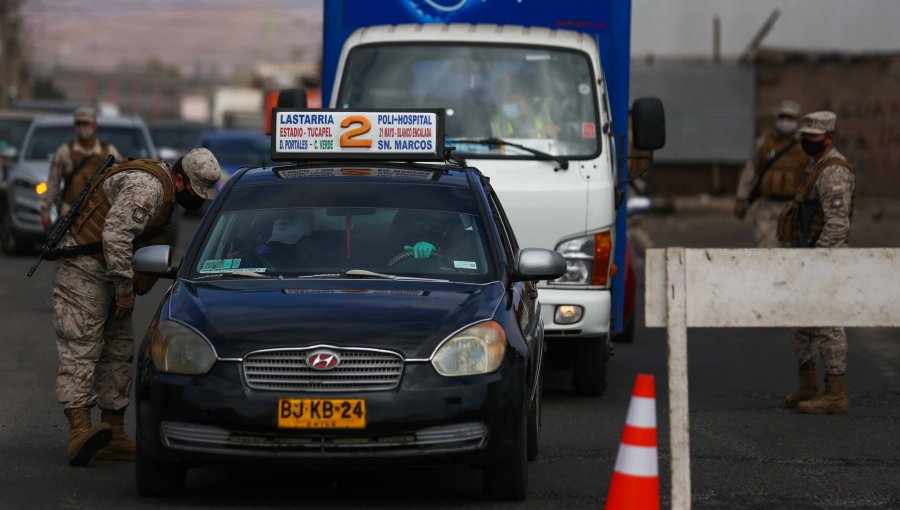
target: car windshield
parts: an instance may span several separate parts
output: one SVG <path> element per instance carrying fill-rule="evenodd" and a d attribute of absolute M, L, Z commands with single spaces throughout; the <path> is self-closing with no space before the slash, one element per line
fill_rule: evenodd
<path fill-rule="evenodd" d="M 255 273 L 261 276 L 302 277 L 306 276 L 349 277 L 346 271 L 363 270 L 390 276 L 424 278 L 481 283 L 494 280 L 480 217 L 472 214 L 448 211 L 409 209 L 392 207 L 281 207 L 231 211 L 219 214 L 192 267 L 192 277 L 230 277 Z"/>
<path fill-rule="evenodd" d="M 123 157 L 150 158 L 152 154 L 142 131 L 137 127 L 118 126 L 114 127 L 100 125 L 97 131 L 98 138 L 103 142 L 112 143 Z M 29 145 L 25 150 L 25 158 L 33 160 L 50 160 L 59 146 L 75 138 L 75 131 L 73 126 L 36 126 L 31 136 Z"/>
<path fill-rule="evenodd" d="M 15 119 L 0 119 L 0 147 L 9 146 L 20 148 L 32 119 L 22 118 Z"/>
<path fill-rule="evenodd" d="M 192 147 L 203 130 L 202 126 L 161 126 L 157 127 L 149 127 L 155 145 L 158 147 L 166 147 L 176 149 L 184 149 Z"/>
<path fill-rule="evenodd" d="M 583 53 L 543 48 L 455 44 L 451 45 L 434 44 L 417 46 L 384 44 L 358 47 L 351 51 L 345 68 L 337 103 L 338 108 L 446 108 L 446 135 L 461 153 L 529 157 L 529 152 L 506 145 L 454 142 L 463 139 L 499 138 L 554 155 L 588 157 L 598 152 L 598 142 L 596 86 L 587 56 Z"/>
<path fill-rule="evenodd" d="M 216 157 L 220 164 L 234 166 L 271 164 L 270 154 L 271 150 L 269 137 L 264 134 L 249 134 L 245 136 L 223 136 L 207 137 L 202 141 L 201 146 L 208 148 Z"/>

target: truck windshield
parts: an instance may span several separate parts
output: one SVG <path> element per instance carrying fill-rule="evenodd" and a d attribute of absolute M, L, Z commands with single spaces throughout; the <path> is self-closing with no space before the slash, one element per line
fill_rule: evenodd
<path fill-rule="evenodd" d="M 418 46 L 382 44 L 355 48 L 349 54 L 336 104 L 338 108 L 443 108 L 447 109 L 446 134 L 448 141 L 460 152 L 471 155 L 534 157 L 528 152 L 509 145 L 467 144 L 462 140 L 471 139 L 497 138 L 558 156 L 588 158 L 599 153 L 598 120 L 595 80 L 587 56 L 579 52 L 537 47 L 466 45 L 435 44 Z"/>

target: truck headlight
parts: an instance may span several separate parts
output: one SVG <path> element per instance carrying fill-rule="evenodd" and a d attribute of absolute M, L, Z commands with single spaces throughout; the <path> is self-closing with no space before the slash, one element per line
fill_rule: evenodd
<path fill-rule="evenodd" d="M 580 237 L 564 241 L 558 244 L 555 250 L 562 254 L 567 264 L 567 273 L 552 283 L 573 284 L 606 286 L 609 280 L 610 262 L 612 251 L 612 242 L 610 232 L 605 231 L 588 236 Z"/>
<path fill-rule="evenodd" d="M 207 373 L 212 367 L 216 360 L 216 355 L 212 348 L 206 340 L 193 330 L 177 322 L 166 320 L 161 323 L 151 331 L 151 357 L 154 365 L 158 371 L 175 374 L 194 375 Z"/>
<path fill-rule="evenodd" d="M 486 374 L 494 371 L 501 365 L 506 349 L 506 342 L 505 333 L 500 325 L 492 320 L 471 326 L 457 333 L 438 348 L 432 359 L 432 364 L 439 374 L 449 377 L 471 375 Z"/>

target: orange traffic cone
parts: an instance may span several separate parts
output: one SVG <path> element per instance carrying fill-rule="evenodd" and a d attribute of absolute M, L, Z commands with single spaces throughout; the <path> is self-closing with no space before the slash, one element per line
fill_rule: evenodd
<path fill-rule="evenodd" d="M 660 508 L 657 450 L 655 395 L 655 385 L 654 376 L 646 374 L 639 374 L 636 379 L 612 479 L 608 493 L 605 510 L 630 509 L 651 509 L 656 510 Z"/>

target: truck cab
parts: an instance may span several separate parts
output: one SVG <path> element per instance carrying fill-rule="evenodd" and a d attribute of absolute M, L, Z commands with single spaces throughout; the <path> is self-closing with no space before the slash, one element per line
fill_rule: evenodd
<path fill-rule="evenodd" d="M 541 283 L 539 292 L 548 339 L 564 342 L 575 359 L 573 381 L 578 393 L 599 394 L 605 387 L 609 348 L 616 235 L 617 185 L 616 146 L 598 46 L 592 37 L 574 31 L 487 24 L 408 24 L 368 27 L 357 30 L 346 40 L 338 64 L 331 107 L 341 109 L 413 107 L 446 109 L 446 143 L 471 164 L 483 169 L 500 197 L 519 239 L 525 244 L 557 250 L 567 259 L 567 272 L 562 278 Z"/>

